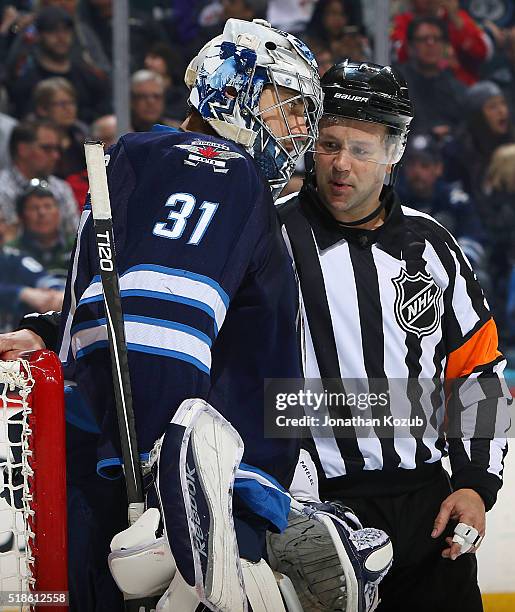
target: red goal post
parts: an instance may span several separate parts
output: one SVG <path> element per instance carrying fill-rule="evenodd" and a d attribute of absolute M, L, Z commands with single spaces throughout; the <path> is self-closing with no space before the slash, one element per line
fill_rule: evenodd
<path fill-rule="evenodd" d="M 0 361 L 0 593 L 15 591 L 67 591 L 66 457 L 65 443 L 64 389 L 60 360 L 51 351 L 36 351 L 26 360 Z"/>

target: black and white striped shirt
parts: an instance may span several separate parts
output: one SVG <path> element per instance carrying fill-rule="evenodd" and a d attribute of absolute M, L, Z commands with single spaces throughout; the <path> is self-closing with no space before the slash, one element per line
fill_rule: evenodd
<path fill-rule="evenodd" d="M 482 496 L 488 509 L 494 502 L 502 480 L 503 459 L 507 450 L 506 433 L 509 425 L 508 407 L 511 397 L 502 374 L 506 362 L 497 349 L 497 332 L 486 301 L 472 269 L 454 238 L 430 216 L 402 206 L 391 189 L 385 188 L 382 195 L 387 213 L 384 224 L 375 230 L 349 229 L 338 224 L 323 207 L 312 190 L 304 190 L 280 201 L 279 208 L 285 238 L 299 270 L 300 248 L 306 257 L 307 242 L 311 239 L 313 257 L 318 257 L 330 319 L 330 329 L 315 351 L 311 328 L 318 314 L 318 304 L 306 306 L 307 280 L 301 281 L 302 352 L 305 378 L 334 377 L 371 380 L 385 388 L 408 380 L 412 391 L 404 397 L 411 414 L 421 416 L 424 425 L 397 436 L 382 437 L 380 429 L 367 438 L 343 438 L 333 435 L 318 437 L 315 430 L 307 446 L 319 468 L 321 494 L 336 490 L 345 482 L 362 482 L 373 473 L 391 486 L 384 474 L 393 475 L 400 483 L 414 481 L 431 468 L 438 466 L 443 455 L 449 451 L 455 488 L 473 488 Z M 450 405 L 459 415 L 459 435 L 442 434 L 448 423 Z M 295 238 L 295 226 L 308 228 L 305 241 Z M 399 393 L 388 408 L 392 414 L 400 408 Z M 324 376 L 319 366 L 320 352 L 325 353 Z M 452 380 L 457 381 L 452 391 L 443 388 Z M 433 391 L 429 392 L 424 381 L 433 381 Z M 336 348 L 331 357 L 330 344 Z"/>

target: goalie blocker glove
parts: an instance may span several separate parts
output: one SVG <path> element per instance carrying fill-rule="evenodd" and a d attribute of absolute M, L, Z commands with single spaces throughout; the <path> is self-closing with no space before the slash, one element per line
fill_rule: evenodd
<path fill-rule="evenodd" d="M 393 549 L 389 537 L 384 531 L 373 528 L 364 528 L 350 509 L 338 503 L 316 503 L 302 504 L 292 499 L 287 530 L 281 534 L 270 534 L 268 542 L 271 567 L 289 576 L 293 583 L 305 612 L 371 612 L 379 604 L 378 585 L 391 566 L 393 557 Z"/>

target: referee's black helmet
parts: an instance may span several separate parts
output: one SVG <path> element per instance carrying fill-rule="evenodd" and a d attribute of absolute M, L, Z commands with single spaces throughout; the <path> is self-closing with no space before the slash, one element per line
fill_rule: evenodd
<path fill-rule="evenodd" d="M 413 114 L 406 83 L 403 77 L 389 66 L 383 66 L 368 62 L 354 62 L 346 60 L 335 65 L 326 72 L 321 80 L 324 96 L 324 114 L 344 117 L 358 120 L 383 124 L 389 128 L 390 133 L 406 137 Z"/>

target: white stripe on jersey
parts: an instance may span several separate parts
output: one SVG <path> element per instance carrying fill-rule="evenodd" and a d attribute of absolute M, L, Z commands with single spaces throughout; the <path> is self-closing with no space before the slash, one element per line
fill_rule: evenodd
<path fill-rule="evenodd" d="M 502 479 L 503 461 L 503 451 L 506 447 L 507 443 L 505 438 L 496 438 L 490 441 L 489 450 L 489 465 L 486 471 Z"/>
<path fill-rule="evenodd" d="M 357 438 L 359 448 L 364 460 L 364 470 L 382 469 L 383 465 L 382 447 L 379 438 L 372 436 L 374 437 L 362 438 Z"/>
<path fill-rule="evenodd" d="M 391 307 L 395 300 L 396 294 L 395 287 L 391 281 L 391 277 L 397 277 L 405 266 L 404 262 L 399 261 L 380 249 L 373 245 L 372 252 L 377 270 L 379 289 L 379 294 L 381 305 L 382 323 L 384 338 L 384 346 L 388 348 L 387 357 L 384 361 L 385 376 L 389 379 L 408 379 L 409 373 L 405 360 L 408 350 L 405 343 L 406 333 L 399 325 Z"/>
<path fill-rule="evenodd" d="M 483 319 L 488 320 L 489 312 L 470 267 L 457 242 L 442 225 L 426 214 L 402 206 L 409 233 L 408 241 L 395 245 L 387 234 L 369 247 L 371 254 L 335 234 L 331 235 L 320 227 L 321 240 L 328 245 L 322 251 L 315 242 L 324 282 L 337 353 L 330 369 L 339 372 L 345 387 L 345 379 L 367 380 L 367 373 L 377 372 L 380 379 L 386 379 L 391 400 L 388 409 L 393 418 L 414 416 L 413 410 L 425 416 L 425 427 L 416 436 L 410 429 L 395 430 L 393 441 L 381 440 L 375 434 L 347 446 L 325 427 L 322 433 L 312 426 L 311 433 L 325 477 L 329 479 L 353 473 L 360 469 L 415 469 L 420 462 L 433 463 L 441 460 L 443 441 L 438 434 L 445 421 L 446 403 L 444 384 L 449 350 L 466 342 L 467 336 Z M 507 412 L 503 406 L 510 394 L 502 377 L 504 362 L 493 366 L 503 391 L 491 395 L 476 373 L 471 376 L 469 385 L 464 386 L 457 401 L 463 421 L 463 440 L 456 440 L 455 469 L 459 471 L 471 458 L 487 467 L 486 448 L 470 444 L 470 438 L 484 418 L 486 427 L 490 427 L 489 419 L 506 420 Z M 406 323 L 397 309 L 398 301 L 404 299 L 393 282 L 403 270 L 416 270 L 420 267 L 427 272 L 439 288 L 440 302 L 434 306 L 435 325 L 433 333 L 414 336 L 405 330 Z M 320 374 L 305 311 L 302 307 L 304 375 L 309 379 L 319 378 Z M 494 440 L 490 442 L 489 472 L 500 477 L 505 442 L 502 437 L 503 429 L 496 423 Z M 408 379 L 415 386 L 416 394 L 407 392 Z M 282 228 L 287 243 L 288 214 L 286 210 L 286 222 Z M 325 410 L 320 406 L 318 415 L 324 423 Z M 493 365 L 486 365 L 485 375 L 487 380 Z M 485 393 L 490 396 L 485 406 Z"/>
<path fill-rule="evenodd" d="M 357 379 L 365 382 L 367 377 L 362 349 L 361 325 L 356 288 L 354 282 L 354 273 L 350 259 L 348 242 L 341 241 L 319 255 L 322 271 L 325 279 L 346 278 L 345 302 L 341 298 L 341 285 L 337 283 L 326 283 L 326 292 L 332 324 L 337 338 L 346 338 L 345 342 L 336 342 L 339 366 L 342 378 Z M 327 427 L 324 427 L 324 437 L 315 439 L 316 445 L 327 476 L 331 477 L 344 475 L 346 471 L 344 462 L 341 457 L 341 453 L 333 436 L 327 437 Z M 381 442 L 376 436 L 367 438 L 357 438 L 358 446 L 363 458 L 365 470 L 381 469 L 383 465 Z M 312 362 L 316 362 L 313 348 Z M 312 348 L 311 334 L 308 336 Z M 329 452 L 329 459 L 325 456 Z M 319 376 L 317 365 L 317 378 Z M 308 320 L 304 318 L 306 325 Z"/>
<path fill-rule="evenodd" d="M 395 401 L 390 403 L 390 412 L 394 418 L 405 418 L 410 415 L 412 409 L 407 390 L 408 384 L 408 372 L 403 376 L 389 377 L 388 370 L 389 359 L 385 359 L 385 371 L 388 378 L 390 397 L 394 397 Z M 416 440 L 412 437 L 407 437 L 405 427 L 403 437 L 394 436 L 394 448 L 400 458 L 400 462 L 399 467 L 406 469 L 414 469 L 416 465 L 415 457 L 416 453 Z"/>
<path fill-rule="evenodd" d="M 471 302 L 465 289 L 466 284 L 463 275 L 462 267 L 457 258 L 453 250 L 449 249 L 454 261 L 456 269 L 455 282 L 456 282 L 453 297 L 453 307 L 463 335 L 465 335 L 472 329 L 479 319 L 479 317 L 475 318 L 470 314 L 474 312 Z M 471 270 L 472 268 L 456 239 L 437 221 L 429 215 L 402 205 L 403 213 L 408 216 L 425 218 L 435 225 L 445 230 L 447 236 L 460 250 L 468 268 Z M 433 275 L 433 271 L 430 266 L 434 263 L 438 263 L 442 270 L 445 271 L 440 261 L 438 256 L 430 244 L 433 254 L 430 259 L 424 256 L 428 264 L 427 268 Z M 485 307 L 488 308 L 488 304 L 485 298 L 484 303 Z M 435 281 L 439 277 L 435 275 Z M 468 316 L 463 314 L 468 312 Z"/>
<path fill-rule="evenodd" d="M 165 354 L 171 357 L 176 357 L 192 363 L 205 372 L 209 372 L 211 365 L 211 353 L 209 344 L 197 336 L 182 329 L 177 329 L 144 323 L 125 320 L 125 327 L 126 340 L 129 350 L 133 350 L 158 354 Z M 71 342 L 73 354 L 75 358 L 88 349 L 92 349 L 96 344 L 107 340 L 107 329 L 105 324 L 81 329 L 73 334 Z"/>
<path fill-rule="evenodd" d="M 354 273 L 349 253 L 349 247 L 347 241 L 341 241 L 323 252 L 319 258 L 325 282 L 325 287 L 333 328 L 335 334 L 339 365 L 342 378 L 360 378 L 365 379 L 367 375 L 365 368 L 362 346 L 361 325 L 356 287 L 354 280 Z M 342 284 L 333 281 L 339 277 L 345 284 L 345 299 L 342 301 Z"/>
<path fill-rule="evenodd" d="M 346 467 L 335 439 L 334 435 L 327 435 L 327 428 L 324 429 L 326 436 L 317 435 L 317 428 L 311 427 L 311 433 L 325 473 L 329 478 L 344 475 L 346 474 Z M 305 335 L 303 345 L 305 347 L 304 366 L 304 370 L 306 379 L 320 380 L 320 374 L 318 364 L 316 359 L 313 345 L 305 310 L 303 308 L 302 315 Z M 325 422 L 325 417 L 329 414 L 324 402 L 319 409 L 320 422 Z M 306 382 L 306 388 L 310 383 Z"/>
<path fill-rule="evenodd" d="M 463 440 L 461 441 L 463 445 L 465 451 L 470 462 L 471 458 L 471 443 L 470 439 L 468 440 Z"/>
<path fill-rule="evenodd" d="M 211 312 L 216 324 L 216 331 L 220 329 L 226 316 L 227 308 L 224 302 L 225 297 L 215 286 L 199 279 L 195 279 L 182 275 L 147 269 L 139 269 L 135 271 L 129 270 L 121 276 L 119 282 L 121 292 L 133 291 L 152 292 L 154 296 L 146 294 L 150 297 L 166 299 L 174 298 L 192 300 Z M 86 303 L 102 297 L 101 283 L 97 281 L 92 283 L 81 296 L 80 303 Z"/>
<path fill-rule="evenodd" d="M 472 330 L 480 319 L 473 307 L 472 302 L 466 290 L 466 282 L 460 271 L 460 265 L 456 257 L 455 253 L 451 251 L 452 256 L 456 267 L 455 285 L 452 300 L 453 309 L 463 336 Z"/>
<path fill-rule="evenodd" d="M 407 353 L 406 341 L 399 342 L 399 338 L 405 338 L 406 334 L 400 327 L 390 306 L 395 300 L 395 288 L 391 280 L 392 276 L 397 277 L 406 265 L 373 244 L 372 252 L 376 265 L 382 314 L 384 341 L 384 346 L 389 348 L 384 363 L 385 376 L 388 380 L 390 396 L 397 398 L 390 406 L 391 415 L 395 418 L 405 418 L 411 414 L 411 404 L 408 398 L 407 389 L 409 371 L 405 361 Z M 416 439 L 404 435 L 404 437 L 394 437 L 394 448 L 400 459 L 399 467 L 406 469 L 415 469 Z"/>
<path fill-rule="evenodd" d="M 283 196 L 279 198 L 275 201 L 275 206 L 277 207 L 286 203 L 287 202 L 291 199 L 298 196 L 299 192 L 293 192 L 293 193 Z"/>
<path fill-rule="evenodd" d="M 280 488 L 270 480 L 266 478 L 263 474 L 253 471 L 237 468 L 235 475 L 235 480 L 242 479 L 250 479 L 255 481 L 264 487 L 266 487 L 274 490 L 288 498 L 289 498 L 289 494 L 285 491 Z"/>
<path fill-rule="evenodd" d="M 508 442 L 506 436 L 511 424 L 510 415 L 507 411 L 498 411 L 495 426 L 495 432 L 497 437 L 493 439 L 490 443 L 489 466 L 487 471 L 502 478 L 503 462 L 503 451 L 506 451 Z M 494 373 L 498 374 L 503 393 L 507 396 L 511 394 L 503 374 L 506 364 L 506 360 L 496 364 L 493 368 Z"/>
<path fill-rule="evenodd" d="M 75 285 L 77 274 L 77 269 L 80 250 L 82 232 L 85 224 L 91 214 L 91 209 L 86 209 L 82 212 L 78 228 L 75 252 L 71 270 L 71 277 L 70 306 L 64 329 L 63 337 L 60 348 L 59 357 L 63 364 L 67 361 L 70 348 L 70 332 L 73 319 L 77 305 L 77 301 L 75 291 Z"/>
<path fill-rule="evenodd" d="M 504 396 L 510 396 L 511 392 L 505 379 L 503 373 L 507 364 L 508 363 L 504 360 L 494 365 L 493 369 L 494 373 L 498 375 L 499 379 L 502 389 Z M 506 432 L 509 428 L 510 424 L 507 420 L 507 427 Z"/>

